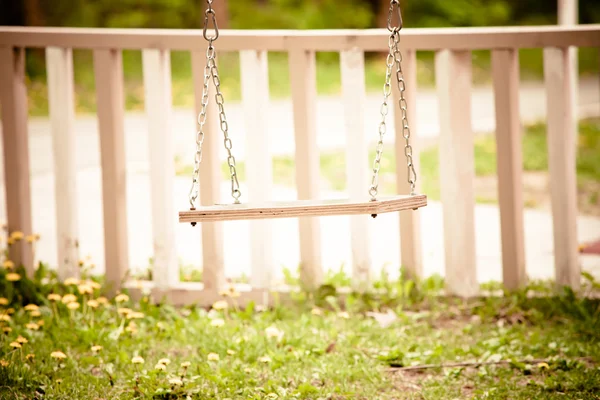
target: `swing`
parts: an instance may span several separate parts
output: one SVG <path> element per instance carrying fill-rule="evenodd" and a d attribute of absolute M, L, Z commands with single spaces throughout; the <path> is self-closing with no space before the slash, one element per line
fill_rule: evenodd
<path fill-rule="evenodd" d="M 372 170 L 373 174 L 368 192 L 369 197 L 361 201 L 344 199 L 338 200 L 302 200 L 287 202 L 272 202 L 261 204 L 241 204 L 240 199 L 241 195 L 237 175 L 235 159 L 232 153 L 232 142 L 228 133 L 228 125 L 224 108 L 224 99 L 220 87 L 220 80 L 216 63 L 216 52 L 213 44 L 219 36 L 215 13 L 212 7 L 213 0 L 207 0 L 208 7 L 205 13 L 203 36 L 208 43 L 202 95 L 201 111 L 198 117 L 199 129 L 196 136 L 196 149 L 192 183 L 189 194 L 190 210 L 179 212 L 179 222 L 190 223 L 195 226 L 197 222 L 283 218 L 308 217 L 343 215 L 370 214 L 374 219 L 378 214 L 408 210 L 414 210 L 427 205 L 427 199 L 425 195 L 415 193 L 416 173 L 413 162 L 410 140 L 410 130 L 407 118 L 407 103 L 404 96 L 405 86 L 401 64 L 402 58 L 399 48 L 400 33 L 402 22 L 399 0 L 390 0 L 387 29 L 391 32 L 388 41 L 389 53 L 386 60 L 386 76 L 383 89 L 384 99 L 380 109 L 381 119 L 378 130 L 379 138 Z M 227 152 L 227 162 L 230 170 L 232 204 L 220 204 L 196 208 L 195 203 L 199 193 L 199 168 L 202 158 L 202 146 L 204 139 L 204 125 L 206 121 L 209 86 L 211 78 L 216 89 L 215 100 L 218 106 L 220 129 L 224 136 L 224 146 Z M 388 99 L 391 94 L 391 85 L 392 67 L 396 66 L 396 81 L 400 95 L 399 108 L 402 114 L 403 136 L 406 142 L 405 150 L 408 172 L 408 180 L 411 190 L 409 195 L 397 195 L 378 199 L 378 176 L 383 148 L 383 138 L 386 132 L 386 118 L 388 111 Z M 208 35 L 209 17 L 214 25 L 214 35 Z M 398 26 L 391 26 L 395 9 L 399 19 Z"/>

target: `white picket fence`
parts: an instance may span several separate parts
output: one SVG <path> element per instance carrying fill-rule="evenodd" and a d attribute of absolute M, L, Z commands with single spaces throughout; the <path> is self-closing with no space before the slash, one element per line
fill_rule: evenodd
<path fill-rule="evenodd" d="M 93 49 L 96 84 L 102 175 L 106 279 L 118 291 L 129 268 L 126 205 L 122 49 L 142 49 L 147 117 L 149 121 L 150 166 L 154 255 L 152 293 L 176 303 L 213 303 L 224 286 L 223 223 L 202 223 L 203 284 L 179 282 L 174 240 L 177 215 L 171 197 L 175 173 L 173 143 L 167 132 L 171 105 L 170 50 L 191 51 L 196 107 L 200 107 L 206 43 L 199 30 L 156 30 L 0 27 L 0 80 L 7 212 L 9 229 L 31 232 L 32 223 L 27 125 L 27 97 L 24 66 L 24 48 L 46 48 L 50 110 L 55 166 L 59 273 L 62 278 L 77 274 L 78 250 L 72 49 Z M 569 62 L 569 47 L 600 47 L 600 25 L 571 26 L 426 29 L 403 29 L 401 42 L 410 121 L 415 121 L 416 75 L 416 52 L 420 50 L 436 51 L 435 73 L 440 106 L 440 168 L 447 289 L 452 294 L 468 296 L 478 293 L 475 260 L 473 131 L 471 125 L 471 97 L 466 95 L 471 89 L 471 50 L 491 50 L 495 101 L 499 196 L 504 284 L 509 288 L 519 288 L 526 283 L 523 220 L 521 130 L 519 119 L 519 48 L 543 48 L 548 117 L 548 143 L 553 222 L 556 279 L 559 284 L 578 288 L 580 279 L 576 237 L 576 176 L 574 146 L 576 127 L 573 115 L 573 64 Z M 264 144 L 267 140 L 264 127 L 268 112 L 268 74 L 267 51 L 288 52 L 295 137 L 296 188 L 299 200 L 319 197 L 319 155 L 315 127 L 316 74 L 315 53 L 321 51 L 339 52 L 344 104 L 345 131 L 347 136 L 346 166 L 350 196 L 363 197 L 369 179 L 367 142 L 362 128 L 365 93 L 364 52 L 387 51 L 387 30 L 252 31 L 222 30 L 216 49 L 240 52 L 242 93 L 247 135 L 247 202 L 269 201 L 272 183 L 271 158 Z M 272 288 L 269 280 L 271 269 L 271 221 L 255 221 L 251 223 L 252 269 L 250 285 L 242 293 L 241 301 L 263 301 Z M 210 106 L 201 177 L 201 204 L 220 203 L 220 142 L 215 106 Z M 299 221 L 301 279 L 308 287 L 315 287 L 322 281 L 321 242 L 318 218 L 304 218 Z M 399 222 L 401 263 L 413 277 L 422 275 L 422 251 L 418 212 L 402 212 Z M 367 236 L 368 216 L 352 216 L 350 224 L 354 282 L 358 287 L 367 282 L 370 259 Z M 31 247 L 23 243 L 11 248 L 11 258 L 33 270 Z M 397 162 L 397 188 L 400 193 L 409 193 L 404 162 Z M 394 141 L 397 160 L 405 157 L 402 139 Z M 395 132 L 401 132 L 401 119 L 395 116 Z M 418 160 L 418 143 L 414 143 L 414 155 Z"/>

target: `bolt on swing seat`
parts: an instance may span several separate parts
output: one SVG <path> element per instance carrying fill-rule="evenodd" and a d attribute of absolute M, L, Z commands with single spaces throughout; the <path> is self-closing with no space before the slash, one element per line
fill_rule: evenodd
<path fill-rule="evenodd" d="M 224 109 L 224 99 L 220 89 L 220 80 L 216 63 L 216 53 L 213 43 L 219 35 L 215 14 L 212 4 L 214 0 L 207 0 L 208 7 L 205 13 L 203 36 L 209 42 L 206 54 L 207 62 L 205 67 L 202 103 L 202 108 L 198 118 L 200 128 L 196 136 L 196 148 L 192 187 L 189 194 L 190 210 L 179 211 L 179 222 L 195 224 L 199 222 L 308 217 L 367 214 L 375 217 L 379 214 L 418 209 L 427 205 L 427 199 L 425 195 L 415 193 L 416 173 L 414 167 L 410 142 L 410 130 L 407 118 L 407 104 L 404 97 L 405 85 L 401 65 L 401 54 L 399 50 L 399 33 L 402 27 L 402 19 L 398 0 L 390 0 L 388 19 L 388 29 L 391 33 L 389 39 L 389 52 L 386 63 L 387 67 L 384 88 L 384 99 L 381 108 L 381 121 L 379 125 L 379 136 L 373 168 L 373 175 L 369 192 L 370 198 L 366 198 L 362 201 L 349 199 L 319 200 L 302 200 L 282 202 L 270 202 L 258 204 L 242 204 L 239 200 L 241 194 L 238 181 L 235 160 L 232 154 L 232 143 L 228 133 L 228 126 Z M 206 120 L 206 109 L 208 102 L 209 83 L 211 78 L 216 89 L 215 97 L 219 112 L 220 128 L 224 136 L 224 144 L 228 154 L 227 161 L 230 170 L 233 204 L 219 204 L 196 208 L 195 204 L 199 191 L 199 167 L 202 157 L 202 146 L 204 138 L 203 126 Z M 408 181 L 411 188 L 411 195 L 400 195 L 378 198 L 378 175 L 383 148 L 383 138 L 386 131 L 386 117 L 388 110 L 388 99 L 391 94 L 391 82 L 392 68 L 395 64 L 397 83 L 400 96 L 399 103 L 403 124 L 402 134 L 406 142 L 405 153 L 407 159 Z M 214 35 L 208 35 L 209 17 L 214 26 Z M 399 20 L 398 25 L 392 27 L 392 19 L 395 14 Z"/>

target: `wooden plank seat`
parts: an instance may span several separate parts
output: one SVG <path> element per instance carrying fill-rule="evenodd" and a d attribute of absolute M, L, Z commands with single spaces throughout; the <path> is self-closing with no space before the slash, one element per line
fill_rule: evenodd
<path fill-rule="evenodd" d="M 384 197 L 375 201 L 368 199 L 363 201 L 343 199 L 325 200 L 306 200 L 282 202 L 271 202 L 260 204 L 221 204 L 203 207 L 198 209 L 179 212 L 179 222 L 188 223 L 214 221 L 243 220 L 306 217 L 365 214 L 374 215 L 405 210 L 413 210 L 427 205 L 427 197 L 423 195 L 398 195 L 400 196 Z"/>

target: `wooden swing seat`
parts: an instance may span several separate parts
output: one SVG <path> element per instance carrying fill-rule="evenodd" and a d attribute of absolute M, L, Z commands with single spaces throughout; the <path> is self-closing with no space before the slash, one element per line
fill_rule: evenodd
<path fill-rule="evenodd" d="M 179 222 L 186 223 L 223 221 L 306 217 L 367 214 L 374 215 L 405 210 L 413 210 L 427 205 L 427 197 L 423 195 L 400 195 L 391 197 L 386 197 L 373 201 L 369 199 L 363 201 L 343 199 L 327 200 L 304 200 L 284 202 L 273 202 L 258 204 L 224 204 L 202 207 L 198 209 L 179 212 Z"/>

